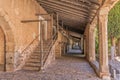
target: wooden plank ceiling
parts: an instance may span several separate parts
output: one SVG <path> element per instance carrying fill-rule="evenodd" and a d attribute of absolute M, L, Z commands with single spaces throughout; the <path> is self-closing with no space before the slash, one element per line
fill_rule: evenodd
<path fill-rule="evenodd" d="M 99 7 L 99 3 L 98 0 L 37 0 L 37 3 L 38 1 L 40 5 L 49 13 L 57 13 L 59 15 L 59 19 L 60 23 L 62 21 L 65 27 L 68 27 L 69 30 L 83 34 L 81 33 L 83 33 L 88 22 L 91 22 L 96 14 L 97 11 Z"/>

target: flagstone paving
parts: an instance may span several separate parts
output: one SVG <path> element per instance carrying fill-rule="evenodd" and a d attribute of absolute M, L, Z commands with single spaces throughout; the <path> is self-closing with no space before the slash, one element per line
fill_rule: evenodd
<path fill-rule="evenodd" d="M 24 70 L 13 72 L 9 72 L 3 73 L 5 72 L 0 72 L 0 80 L 102 80 L 100 79 L 96 76 L 96 75 L 94 71 L 86 60 L 82 58 L 65 57 L 64 57 L 60 57 L 62 58 L 56 59 L 56 61 L 51 64 L 47 69 L 42 72 L 38 72 L 22 71 Z"/>

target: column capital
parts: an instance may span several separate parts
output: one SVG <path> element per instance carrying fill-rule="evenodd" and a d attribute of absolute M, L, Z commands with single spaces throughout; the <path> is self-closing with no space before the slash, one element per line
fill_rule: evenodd
<path fill-rule="evenodd" d="M 103 80 L 104 79 L 110 80 L 110 73 L 108 72 L 100 72 L 99 74 L 99 78 L 100 76 Z"/>
<path fill-rule="evenodd" d="M 105 15 L 109 15 L 108 14 L 110 10 L 110 8 L 108 7 L 102 7 L 99 11 L 99 16 Z"/>
<path fill-rule="evenodd" d="M 106 6 L 110 8 L 110 9 L 114 7 L 114 5 L 120 0 L 105 0 L 103 6 Z"/>
<path fill-rule="evenodd" d="M 104 0 L 99 0 L 99 1 L 101 5 L 101 9 L 105 10 L 101 13 L 105 12 L 104 13 L 106 12 L 108 15 L 109 12 L 119 0 L 106 0 L 102 1 Z M 101 11 L 101 10 L 100 9 L 100 11 Z"/>

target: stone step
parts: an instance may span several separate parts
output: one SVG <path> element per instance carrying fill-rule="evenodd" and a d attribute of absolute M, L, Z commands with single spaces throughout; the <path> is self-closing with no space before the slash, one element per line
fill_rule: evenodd
<path fill-rule="evenodd" d="M 46 44 L 47 45 L 43 45 L 43 48 L 48 47 L 50 46 Z M 35 48 L 39 48 L 40 50 L 41 45 L 39 45 Z"/>
<path fill-rule="evenodd" d="M 31 55 L 37 54 L 38 56 L 40 53 L 40 51 L 33 51 L 33 53 Z"/>
<path fill-rule="evenodd" d="M 30 59 L 25 62 L 28 63 L 26 62 L 36 63 L 40 63 L 40 60 L 36 59 Z"/>
<path fill-rule="evenodd" d="M 42 52 L 40 51 L 35 51 L 32 53 L 36 53 L 40 54 Z M 43 53 L 49 52 L 49 50 L 43 50 Z"/>
<path fill-rule="evenodd" d="M 39 60 L 41 59 L 39 58 L 32 57 L 31 59 L 31 57 L 27 60 L 34 60 L 32 61 L 36 60 L 34 61 Z"/>
<path fill-rule="evenodd" d="M 40 57 L 41 56 L 40 52 L 39 54 L 33 54 L 29 56 L 32 57 L 36 57 L 36 56 Z"/>
<path fill-rule="evenodd" d="M 30 58 L 25 62 L 40 62 L 40 58 Z"/>
<path fill-rule="evenodd" d="M 30 58 L 35 59 L 40 59 L 40 55 L 35 56 L 37 55 L 31 55 Z"/>
<path fill-rule="evenodd" d="M 44 46 L 43 49 L 45 50 L 49 48 L 49 46 Z M 41 48 L 40 47 L 36 47 L 35 50 L 41 50 Z"/>
<path fill-rule="evenodd" d="M 25 66 L 37 67 L 40 67 L 40 63 L 38 62 L 27 62 L 26 61 Z"/>
<path fill-rule="evenodd" d="M 31 71 L 40 71 L 40 67 L 37 67 L 33 66 L 35 67 L 31 66 L 25 66 L 21 69 Z"/>
<path fill-rule="evenodd" d="M 33 54 L 30 56 L 40 56 L 42 54 L 39 53 L 37 54 Z"/>
<path fill-rule="evenodd" d="M 40 56 L 41 54 L 37 52 L 35 52 L 31 55 L 29 56 Z"/>
<path fill-rule="evenodd" d="M 40 51 L 32 51 L 34 52 L 30 55 L 35 55 L 33 54 L 37 55 L 40 55 Z"/>

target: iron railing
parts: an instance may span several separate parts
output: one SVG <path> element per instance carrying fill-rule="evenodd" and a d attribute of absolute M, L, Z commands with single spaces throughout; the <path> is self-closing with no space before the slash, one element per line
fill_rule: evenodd
<path fill-rule="evenodd" d="M 16 67 L 15 70 L 21 70 L 25 64 L 26 61 L 30 56 L 34 50 L 37 46 L 40 46 L 40 55 L 41 53 L 40 58 L 41 56 L 40 60 L 41 64 L 40 62 L 41 66 L 41 68 L 44 67 L 44 66 L 49 55 L 55 42 L 57 38 L 57 34 L 55 34 L 51 39 L 51 41 L 50 39 L 47 45 L 45 44 L 44 46 L 45 41 L 44 40 L 41 44 L 40 42 L 40 45 L 38 45 L 38 41 L 39 35 L 25 48 L 22 52 L 17 52 L 18 56 L 19 57 L 15 57 L 18 58 L 15 60 L 17 60 L 15 64 Z M 47 49 L 47 50 L 48 51 L 44 50 L 43 46 L 49 47 Z"/>
<path fill-rule="evenodd" d="M 48 47 L 47 51 L 42 51 L 44 52 L 40 54 L 43 54 L 43 58 L 42 59 L 43 65 L 41 65 L 41 67 L 45 67 L 44 66 L 48 58 L 49 54 L 50 54 L 55 43 L 57 38 L 57 34 L 56 34 L 52 37 L 52 41 L 51 39 L 49 43 L 47 44 L 49 45 L 45 45 Z"/>
<path fill-rule="evenodd" d="M 24 48 L 22 52 L 16 52 L 15 59 L 15 70 L 19 70 L 24 66 L 26 61 L 34 50 L 38 44 L 39 40 L 38 42 L 39 35 L 28 45 L 25 49 Z"/>

